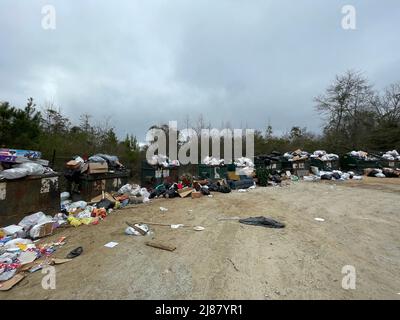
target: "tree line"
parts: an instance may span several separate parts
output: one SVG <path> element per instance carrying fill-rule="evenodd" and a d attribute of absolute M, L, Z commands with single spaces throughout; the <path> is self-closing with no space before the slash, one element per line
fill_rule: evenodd
<path fill-rule="evenodd" d="M 354 150 L 363 150 L 373 152 L 386 151 L 392 149 L 400 149 L 400 83 L 392 84 L 382 91 L 376 90 L 362 72 L 348 71 L 341 75 L 338 75 L 322 94 L 314 98 L 314 107 L 323 120 L 322 133 L 316 134 L 296 125 L 288 132 L 281 135 L 275 135 L 270 124 L 265 129 L 255 130 L 255 155 L 269 153 L 273 151 L 284 152 L 300 148 L 310 152 L 321 149 L 340 154 Z M 45 105 L 42 111 L 38 111 L 33 99 L 29 98 L 24 108 L 13 107 L 7 102 L 0 102 L 0 147 L 37 150 L 42 152 L 45 159 L 52 160 L 55 151 L 55 167 L 60 170 L 64 163 L 74 155 L 89 156 L 96 153 L 105 153 L 117 155 L 126 166 L 138 172 L 141 160 L 145 158 L 145 148 L 140 148 L 137 138 L 130 134 L 119 140 L 108 120 L 104 125 L 92 125 L 90 114 L 83 114 L 75 125 L 52 104 Z M 204 119 L 201 115 L 194 127 L 198 129 L 206 128 Z M 150 128 L 161 128 L 167 131 L 169 126 L 161 123 Z M 190 127 L 190 120 L 188 116 L 186 126 Z"/>

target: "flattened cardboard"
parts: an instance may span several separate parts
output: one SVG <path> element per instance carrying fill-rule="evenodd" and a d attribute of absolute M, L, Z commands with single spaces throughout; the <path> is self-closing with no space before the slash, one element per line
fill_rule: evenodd
<path fill-rule="evenodd" d="M 23 273 L 18 273 L 12 278 L 8 280 L 1 283 L 0 284 L 0 291 L 7 291 L 9 290 L 18 283 L 25 278 L 25 274 Z"/>

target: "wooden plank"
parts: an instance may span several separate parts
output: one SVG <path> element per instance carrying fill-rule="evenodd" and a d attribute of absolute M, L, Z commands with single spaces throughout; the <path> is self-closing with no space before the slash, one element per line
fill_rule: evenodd
<path fill-rule="evenodd" d="M 160 249 L 165 250 L 173 252 L 176 248 L 175 246 L 168 245 L 157 242 L 151 241 L 149 241 L 145 243 L 148 247 L 149 246 Z"/>

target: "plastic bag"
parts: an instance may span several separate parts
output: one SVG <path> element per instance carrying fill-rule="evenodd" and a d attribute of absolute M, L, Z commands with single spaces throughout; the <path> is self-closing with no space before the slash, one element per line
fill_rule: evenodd
<path fill-rule="evenodd" d="M 46 215 L 42 212 L 38 212 L 33 214 L 32 214 L 23 218 L 19 223 L 20 226 L 27 230 L 28 230 L 33 226 L 37 224 L 41 221 L 46 218 Z"/>
<path fill-rule="evenodd" d="M 17 166 L 17 168 L 27 169 L 28 173 L 29 176 L 34 175 L 42 175 L 45 171 L 44 167 L 41 164 L 32 162 L 26 162 Z"/>
<path fill-rule="evenodd" d="M 60 195 L 60 200 L 63 201 L 68 200 L 70 197 L 70 193 L 68 192 L 62 192 Z"/>
<path fill-rule="evenodd" d="M 87 205 L 87 202 L 83 201 L 76 201 L 78 202 L 74 202 L 69 205 L 68 205 L 67 209 L 68 211 L 70 210 L 74 210 L 79 208 L 81 209 L 85 209 Z"/>
<path fill-rule="evenodd" d="M 103 158 L 97 155 L 95 155 L 88 158 L 89 162 L 99 163 L 103 163 L 107 161 Z"/>
<path fill-rule="evenodd" d="M 140 190 L 140 194 L 143 198 L 143 201 L 144 203 L 149 202 L 150 193 L 148 192 L 146 188 L 141 188 Z"/>
<path fill-rule="evenodd" d="M 13 168 L 4 170 L 0 173 L 0 177 L 10 180 L 17 179 L 27 176 L 29 173 L 28 169 L 24 168 L 20 168 L 16 167 L 17 168 Z"/>

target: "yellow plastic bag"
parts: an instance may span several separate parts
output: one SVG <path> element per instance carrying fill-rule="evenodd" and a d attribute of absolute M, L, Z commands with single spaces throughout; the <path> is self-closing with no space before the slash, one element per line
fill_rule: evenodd
<path fill-rule="evenodd" d="M 93 219 L 94 218 L 84 218 L 80 219 L 80 222 L 85 225 L 88 225 L 92 223 Z"/>
<path fill-rule="evenodd" d="M 78 219 L 72 216 L 69 216 L 71 217 L 67 217 L 69 218 L 67 219 L 72 226 L 77 227 L 81 225 L 83 223 L 79 220 L 81 219 Z"/>

